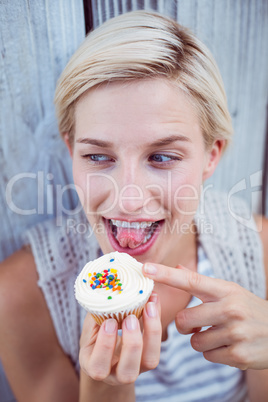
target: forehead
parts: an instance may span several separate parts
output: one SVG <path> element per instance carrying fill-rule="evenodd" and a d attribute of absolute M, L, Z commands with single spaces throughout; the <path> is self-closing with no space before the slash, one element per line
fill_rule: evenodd
<path fill-rule="evenodd" d="M 165 79 L 156 78 L 158 79 L 140 80 L 125 83 L 121 82 L 115 82 L 99 86 L 90 90 L 79 99 L 76 105 L 75 112 L 75 137 L 88 136 L 92 134 L 100 136 L 104 136 L 108 135 L 114 139 L 124 133 L 124 138 L 133 139 L 141 134 L 151 136 L 164 135 L 162 134 L 170 135 L 174 134 L 189 135 L 200 131 L 198 119 L 194 108 L 182 90 L 178 88 L 175 84 Z"/>

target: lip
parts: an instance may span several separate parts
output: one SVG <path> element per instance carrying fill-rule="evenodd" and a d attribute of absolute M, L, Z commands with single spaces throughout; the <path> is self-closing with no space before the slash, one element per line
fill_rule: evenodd
<path fill-rule="evenodd" d="M 141 244 L 141 245 L 133 249 L 128 247 L 121 247 L 111 232 L 111 226 L 110 228 L 109 220 L 103 217 L 103 219 L 106 230 L 110 243 L 114 250 L 119 252 L 126 253 L 132 256 L 135 256 L 145 254 L 153 245 L 157 239 L 163 225 L 164 224 L 164 220 L 159 221 L 158 227 L 155 231 L 150 239 L 145 244 Z M 152 222 L 149 220 L 145 220 L 147 219 L 142 220 L 138 219 L 140 220 L 127 220 L 125 221 L 132 222 L 137 222 L 146 221 Z M 114 218 L 112 219 L 119 220 L 123 220 Z"/>

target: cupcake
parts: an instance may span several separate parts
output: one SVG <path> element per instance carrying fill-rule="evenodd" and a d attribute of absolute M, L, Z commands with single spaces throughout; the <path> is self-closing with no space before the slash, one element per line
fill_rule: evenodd
<path fill-rule="evenodd" d="M 142 272 L 142 263 L 139 263 L 136 259 L 125 253 L 112 252 L 86 264 L 78 276 L 75 282 L 75 297 L 81 306 L 91 313 L 97 323 L 101 325 L 103 321 L 109 318 L 113 318 L 117 320 L 118 324 L 118 328 L 122 328 L 122 322 L 127 315 L 134 314 L 139 318 L 141 317 L 144 307 L 152 292 L 154 284 L 153 280 L 145 277 Z"/>

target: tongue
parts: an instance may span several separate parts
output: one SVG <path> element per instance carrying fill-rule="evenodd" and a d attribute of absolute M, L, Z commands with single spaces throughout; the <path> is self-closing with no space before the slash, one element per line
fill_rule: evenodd
<path fill-rule="evenodd" d="M 144 240 L 146 235 L 146 231 L 145 229 L 141 229 L 127 228 L 118 227 L 117 230 L 117 235 L 116 237 L 121 247 L 128 247 L 132 249 L 136 248 L 137 247 L 141 244 L 142 244 Z"/>

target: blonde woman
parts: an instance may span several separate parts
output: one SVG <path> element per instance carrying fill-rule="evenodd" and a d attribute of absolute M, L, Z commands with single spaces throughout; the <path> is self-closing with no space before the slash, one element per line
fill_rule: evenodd
<path fill-rule="evenodd" d="M 40 224 L 25 233 L 25 247 L 3 263 L 0 271 L 1 319 L 0 341 L 3 364 L 14 393 L 19 401 L 217 401 L 265 401 L 268 393 L 268 328 L 266 292 L 262 245 L 256 228 L 244 225 L 242 219 L 248 213 L 244 202 L 235 200 L 229 205 L 224 195 L 204 190 L 204 181 L 212 175 L 233 133 L 222 82 L 217 66 L 206 47 L 186 29 L 171 20 L 154 13 L 140 11 L 125 14 L 107 22 L 90 34 L 69 62 L 57 85 L 55 100 L 60 132 L 72 156 L 74 180 L 83 210 L 71 220 L 64 221 L 60 227 L 53 221 Z M 74 278 L 87 261 L 114 250 L 128 253 L 144 264 L 143 273 L 155 280 L 156 285 L 140 322 L 132 315 L 123 322 L 122 334 L 118 334 L 116 321 L 107 319 L 100 328 L 76 303 L 73 293 Z M 95 233 L 94 237 L 79 229 L 88 222 Z M 267 244 L 267 221 L 263 219 L 262 241 Z M 229 207 L 242 218 L 236 221 L 230 213 Z"/>

